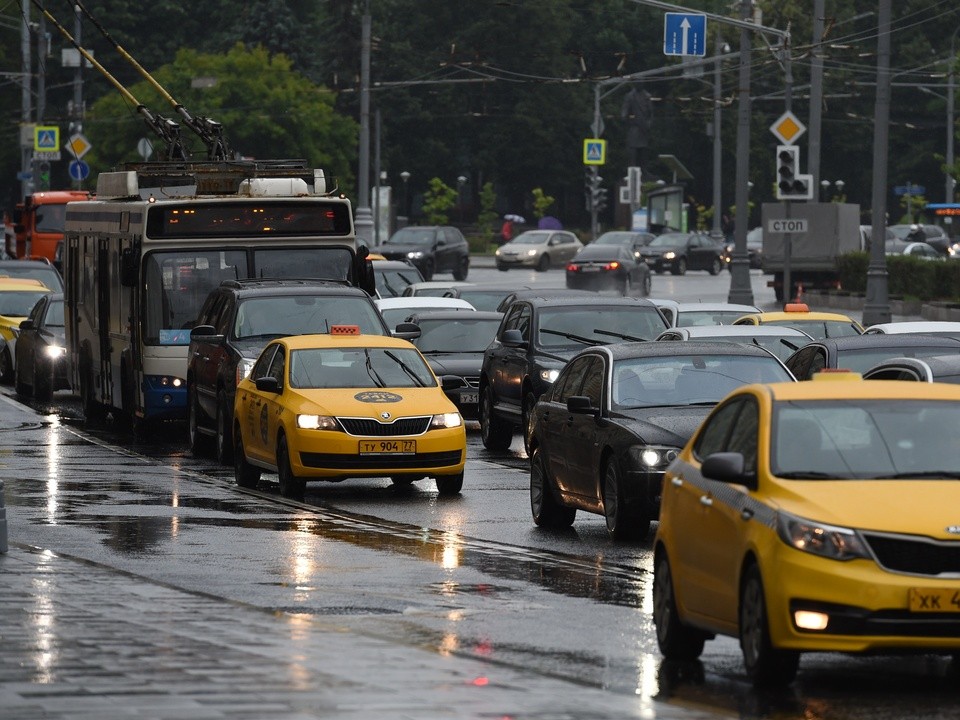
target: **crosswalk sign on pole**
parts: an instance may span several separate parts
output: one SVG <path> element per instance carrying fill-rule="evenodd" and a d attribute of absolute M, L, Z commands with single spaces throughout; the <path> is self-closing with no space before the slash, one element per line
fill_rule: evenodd
<path fill-rule="evenodd" d="M 60 149 L 59 132 L 59 126 L 43 126 L 37 125 L 34 129 L 34 150 L 38 152 L 58 152 Z"/>
<path fill-rule="evenodd" d="M 601 165 L 605 164 L 606 150 L 606 140 L 594 138 L 589 138 L 584 140 L 583 153 L 583 163 L 586 165 Z"/>

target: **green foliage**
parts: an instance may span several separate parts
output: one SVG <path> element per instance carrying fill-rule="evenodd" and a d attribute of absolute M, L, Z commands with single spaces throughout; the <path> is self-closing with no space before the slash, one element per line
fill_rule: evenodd
<path fill-rule="evenodd" d="M 202 54 L 189 49 L 179 51 L 174 62 L 152 73 L 159 83 L 194 116 L 208 116 L 222 123 L 229 147 L 247 158 L 301 158 L 338 179 L 342 190 L 352 188 L 357 136 L 357 123 L 333 111 L 334 95 L 294 71 L 285 55 L 270 55 L 262 46 L 249 51 L 238 43 L 227 54 Z M 155 135 L 143 125 L 143 120 L 119 93 L 104 96 L 89 109 L 84 127 L 94 149 L 88 157 L 94 172 L 105 170 L 123 161 L 137 160 L 136 149 L 138 138 L 146 136 L 153 142 L 157 154 L 151 159 L 161 159 L 163 149 Z M 176 114 L 145 80 L 127 89 L 154 113 L 176 119 Z M 196 136 L 181 122 L 181 136 L 194 157 L 205 157 L 205 148 Z M 213 87 L 193 88 L 191 80 L 198 77 L 216 79 Z"/>
<path fill-rule="evenodd" d="M 447 185 L 439 177 L 434 177 L 429 182 L 429 188 L 424 196 L 422 209 L 426 219 L 426 223 L 430 225 L 442 225 L 448 223 L 448 211 L 456 205 L 457 199 L 457 191 Z"/>
<path fill-rule="evenodd" d="M 537 187 L 532 190 L 533 200 L 533 213 L 536 218 L 541 219 L 547 214 L 547 210 L 554 204 L 555 198 L 544 193 L 541 187 Z"/>
<path fill-rule="evenodd" d="M 937 262 L 914 257 L 890 255 L 886 257 L 888 280 L 888 295 L 900 297 L 913 297 L 922 300 L 952 300 L 960 298 L 960 262 Z M 855 252 L 838 257 L 837 264 L 842 288 L 847 292 L 866 293 L 867 275 L 870 259 L 868 252 Z"/>
<path fill-rule="evenodd" d="M 497 223 L 499 216 L 495 208 L 497 196 L 492 182 L 487 181 L 483 186 L 479 195 L 479 202 L 480 208 L 477 221 L 481 233 L 488 235 L 498 232 Z"/>

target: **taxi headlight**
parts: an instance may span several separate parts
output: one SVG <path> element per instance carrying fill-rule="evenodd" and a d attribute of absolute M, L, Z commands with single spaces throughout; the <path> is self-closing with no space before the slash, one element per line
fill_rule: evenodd
<path fill-rule="evenodd" d="M 297 415 L 296 422 L 299 429 L 326 430 L 337 430 L 337 425 L 336 420 L 332 417 L 328 416 L 310 415 Z"/>
<path fill-rule="evenodd" d="M 541 379 L 545 382 L 549 383 L 553 383 L 557 378 L 559 374 L 560 370 L 558 369 L 545 369 L 541 370 L 539 374 Z"/>
<path fill-rule="evenodd" d="M 49 345 L 44 348 L 44 353 L 50 360 L 55 360 L 65 355 L 66 351 L 65 347 L 57 345 Z"/>
<path fill-rule="evenodd" d="M 453 428 L 461 426 L 463 422 L 460 414 L 456 412 L 433 415 L 430 426 L 432 428 Z"/>
<path fill-rule="evenodd" d="M 255 359 L 249 358 L 241 358 L 236 369 L 236 383 L 238 386 L 241 381 L 249 376 L 255 364 Z"/>
<path fill-rule="evenodd" d="M 844 561 L 859 558 L 870 558 L 870 554 L 857 533 L 852 529 L 818 523 L 784 513 L 779 513 L 777 525 L 779 537 L 788 545 L 801 551 L 827 558 Z"/>
<path fill-rule="evenodd" d="M 664 259 L 671 260 L 675 258 L 677 254 L 673 251 L 669 251 L 663 254 Z"/>
<path fill-rule="evenodd" d="M 648 445 L 637 445 L 630 448 L 630 454 L 633 466 L 641 469 L 662 471 L 668 467 L 679 454 L 681 448 L 670 446 Z"/>

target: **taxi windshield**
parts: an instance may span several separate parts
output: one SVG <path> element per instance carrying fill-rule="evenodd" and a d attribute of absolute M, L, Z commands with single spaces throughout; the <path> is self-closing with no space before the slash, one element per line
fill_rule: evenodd
<path fill-rule="evenodd" d="M 290 387 L 302 389 L 362 388 L 411 388 L 436 386 L 437 382 L 430 369 L 417 351 L 409 348 L 311 348 L 292 351 L 290 358 Z"/>
<path fill-rule="evenodd" d="M 860 331 L 852 321 L 793 318 L 792 318 L 783 320 L 769 321 L 764 324 L 778 326 L 791 327 L 801 330 L 817 340 L 840 337 L 860 335 Z"/>
<path fill-rule="evenodd" d="M 771 439 L 771 471 L 779 477 L 801 479 L 911 479 L 915 478 L 960 479 L 960 445 L 955 442 L 955 429 L 960 421 L 960 402 L 935 400 L 905 399 L 859 400 L 802 401 L 780 402 L 774 409 Z"/>

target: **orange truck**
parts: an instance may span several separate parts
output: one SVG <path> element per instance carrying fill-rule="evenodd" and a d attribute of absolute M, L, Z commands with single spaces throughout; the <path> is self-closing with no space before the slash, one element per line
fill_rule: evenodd
<path fill-rule="evenodd" d="M 26 196 L 22 203 L 18 203 L 13 213 L 13 234 L 6 237 L 6 253 L 13 258 L 44 257 L 57 265 L 60 261 L 65 224 L 66 206 L 69 202 L 91 199 L 91 193 L 87 191 L 60 190 L 62 191 L 42 191 Z"/>

